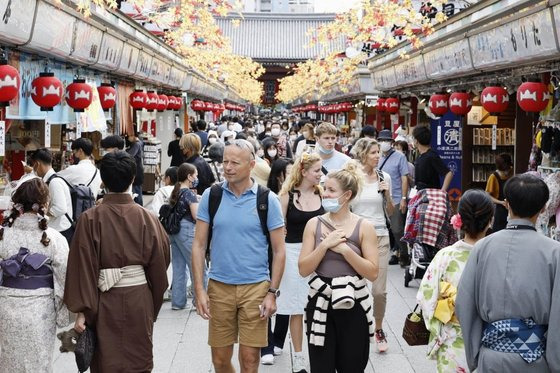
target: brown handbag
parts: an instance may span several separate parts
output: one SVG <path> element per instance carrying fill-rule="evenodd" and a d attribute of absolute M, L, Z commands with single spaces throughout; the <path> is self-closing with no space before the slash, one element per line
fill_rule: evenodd
<path fill-rule="evenodd" d="M 422 311 L 416 312 L 419 306 L 416 304 L 415 310 L 407 315 L 404 325 L 402 334 L 403 338 L 410 346 L 427 345 L 429 341 L 430 332 L 427 329 L 424 322 Z"/>

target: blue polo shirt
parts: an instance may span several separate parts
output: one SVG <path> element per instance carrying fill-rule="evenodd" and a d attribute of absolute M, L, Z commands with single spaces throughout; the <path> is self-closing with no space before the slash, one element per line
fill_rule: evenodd
<path fill-rule="evenodd" d="M 257 283 L 270 279 L 268 260 L 268 246 L 266 238 L 262 231 L 258 215 L 256 197 L 257 199 L 258 184 L 253 181 L 253 186 L 242 194 L 239 198 L 229 189 L 227 181 L 222 184 L 223 191 L 221 202 L 214 218 L 211 246 L 211 262 L 209 278 L 223 283 L 235 285 Z M 284 220 L 279 199 L 275 193 L 269 192 L 267 223 L 269 232 L 284 226 Z M 197 219 L 210 224 L 209 209 L 209 201 L 210 187 L 204 191 L 198 210 Z"/>
<path fill-rule="evenodd" d="M 391 176 L 392 186 L 392 198 L 394 204 L 399 204 L 401 200 L 402 196 L 402 184 L 401 177 L 409 174 L 408 162 L 404 154 L 401 153 L 394 150 L 391 150 L 392 153 L 386 161 L 387 156 L 384 155 L 379 161 L 379 167 L 383 166 L 382 171 L 387 172 Z M 383 165 L 384 161 L 386 163 Z M 409 187 L 410 190 L 410 184 Z"/>

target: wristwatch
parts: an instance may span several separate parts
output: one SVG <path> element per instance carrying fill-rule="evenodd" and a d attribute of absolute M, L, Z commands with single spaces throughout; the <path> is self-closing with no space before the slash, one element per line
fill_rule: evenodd
<path fill-rule="evenodd" d="M 406 200 L 407 198 L 408 197 L 404 196 L 403 195 L 402 200 Z"/>
<path fill-rule="evenodd" d="M 275 295 L 275 298 L 278 298 L 280 295 L 280 290 L 278 289 L 273 288 L 269 288 L 268 291 L 268 293 L 271 293 Z"/>

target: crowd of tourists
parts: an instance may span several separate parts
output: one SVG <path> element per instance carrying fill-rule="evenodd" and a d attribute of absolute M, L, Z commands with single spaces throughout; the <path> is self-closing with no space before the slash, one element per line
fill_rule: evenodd
<path fill-rule="evenodd" d="M 416 126 L 408 138 L 366 125 L 356 136 L 341 132 L 331 123 L 292 117 L 248 116 L 241 118 L 223 117 L 218 123 L 194 122 L 186 135 L 179 127 L 167 149 L 172 165 L 162 174 L 163 185 L 144 209 L 142 195 L 141 141 L 137 133 L 125 139 L 113 135 L 101 141 L 106 153 L 97 167 L 91 158 L 92 142 L 81 137 L 71 145 L 76 164 L 56 174 L 49 149 L 39 149 L 31 155 L 32 167 L 14 190 L 0 230 L 0 372 L 52 372 L 56 329 L 72 325 L 79 337 L 95 335 L 91 372 L 147 372 L 153 369 L 153 327 L 164 300 L 170 298 L 172 311 L 193 307 L 208 323 L 208 340 L 216 373 L 233 372 L 233 345 L 239 342 L 239 364 L 243 373 L 258 372 L 260 364 L 269 365 L 287 349 L 293 351 L 292 372 L 362 373 L 369 361 L 371 344 L 380 355 L 391 349 L 384 330 L 387 296 L 387 271 L 390 264 L 410 265 L 409 245 L 402 241 L 410 199 L 421 190 L 447 190 L 454 175 L 430 146 L 432 134 L 428 126 Z M 549 199 L 549 189 L 541 179 L 531 174 L 514 175 L 510 155 L 500 154 L 486 190 L 468 190 L 463 194 L 452 222 L 462 239 L 438 251 L 425 273 L 416 298 L 430 337 L 426 356 L 437 361 L 438 372 L 560 372 L 560 336 L 555 331 L 560 319 L 560 244 L 535 231 L 535 221 Z M 292 347 L 284 346 L 289 329 Z M 171 263 L 172 281 L 166 273 Z"/>

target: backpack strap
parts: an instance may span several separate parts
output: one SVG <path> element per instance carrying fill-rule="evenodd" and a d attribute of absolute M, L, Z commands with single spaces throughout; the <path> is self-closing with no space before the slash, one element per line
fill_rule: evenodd
<path fill-rule="evenodd" d="M 209 199 L 209 219 L 210 217 L 208 237 L 207 252 L 208 253 L 210 249 L 210 243 L 212 238 L 213 228 L 213 221 L 218 209 L 221 202 L 223 192 L 222 183 L 218 183 L 220 184 L 215 184 L 211 186 L 210 190 Z"/>
<path fill-rule="evenodd" d="M 88 186 L 89 187 L 91 183 L 92 183 L 96 176 L 98 171 L 98 169 L 96 168 L 93 176 L 86 186 Z"/>
<path fill-rule="evenodd" d="M 268 199 L 270 191 L 271 190 L 258 184 L 257 197 L 257 210 L 261 226 L 262 231 L 266 238 L 268 246 L 268 251 L 269 269 L 270 273 L 272 269 L 273 254 L 271 242 L 270 237 L 270 233 L 268 229 L 267 219 L 268 215 Z"/>
<path fill-rule="evenodd" d="M 56 174 L 51 175 L 46 182 L 46 183 L 49 187 L 51 181 L 55 178 L 59 178 L 63 180 L 68 186 L 70 189 L 71 187 L 71 186 L 66 180 L 55 173 Z M 72 227 L 74 225 L 74 221 L 73 220 L 68 214 L 69 213 L 65 213 L 66 218 L 68 219 Z"/>
<path fill-rule="evenodd" d="M 382 170 L 384 166 L 390 157 L 394 154 L 395 150 L 392 150 L 385 158 L 380 167 L 379 166 L 379 170 Z"/>

